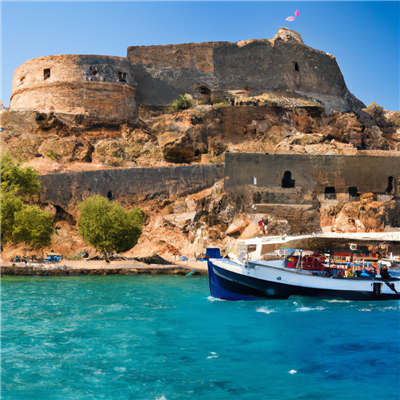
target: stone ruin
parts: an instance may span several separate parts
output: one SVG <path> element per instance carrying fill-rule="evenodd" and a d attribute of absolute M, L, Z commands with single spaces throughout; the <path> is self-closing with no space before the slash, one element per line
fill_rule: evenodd
<path fill-rule="evenodd" d="M 241 41 L 237 43 L 221 42 L 192 43 L 155 46 L 135 46 L 127 48 L 127 58 L 95 55 L 62 55 L 43 57 L 30 60 L 20 66 L 14 73 L 10 109 L 17 111 L 31 110 L 62 115 L 68 123 L 78 125 L 88 120 L 93 123 L 116 124 L 130 123 L 137 118 L 139 105 L 166 106 L 182 94 L 188 93 L 208 104 L 228 101 L 232 104 L 240 104 L 250 95 L 254 103 L 258 101 L 257 97 L 269 92 L 283 92 L 317 100 L 325 109 L 328 114 L 334 110 L 346 112 L 365 107 L 347 88 L 335 57 L 307 46 L 303 42 L 299 33 L 281 27 L 274 39 L 265 39 Z"/>

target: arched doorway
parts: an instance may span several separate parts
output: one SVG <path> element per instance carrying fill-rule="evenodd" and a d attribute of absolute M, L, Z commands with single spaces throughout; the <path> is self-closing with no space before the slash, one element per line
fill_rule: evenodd
<path fill-rule="evenodd" d="M 114 199 L 114 198 L 111 191 L 108 191 L 107 196 L 107 197 L 109 201 L 113 201 Z"/>
<path fill-rule="evenodd" d="M 295 180 L 292 179 L 292 174 L 290 171 L 286 171 L 283 176 L 282 181 L 282 188 L 294 188 L 295 186 Z"/>
<path fill-rule="evenodd" d="M 194 97 L 203 104 L 211 104 L 211 90 L 208 86 L 200 84 L 196 84 L 193 91 Z"/>
<path fill-rule="evenodd" d="M 394 186 L 394 180 L 393 176 L 390 176 L 388 179 L 388 185 L 385 191 L 386 194 L 391 194 L 393 192 Z"/>

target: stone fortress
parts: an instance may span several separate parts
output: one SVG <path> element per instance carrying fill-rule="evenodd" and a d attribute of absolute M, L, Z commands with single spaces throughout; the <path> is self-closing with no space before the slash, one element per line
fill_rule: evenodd
<path fill-rule="evenodd" d="M 335 58 L 331 55 L 305 46 L 299 33 L 281 27 L 274 39 L 249 40 L 236 43 L 224 42 L 215 42 L 154 46 L 137 46 L 128 48 L 126 58 L 106 56 L 72 55 L 49 56 L 33 59 L 20 66 L 14 73 L 10 109 L 15 110 L 31 110 L 79 116 L 74 122 L 79 122 L 79 118 L 94 118 L 98 120 L 126 123 L 136 118 L 139 105 L 160 106 L 167 105 L 184 93 L 193 94 L 195 98 L 202 98 L 205 105 L 227 97 L 233 103 L 242 100 L 244 94 L 250 91 L 253 97 L 268 92 L 292 92 L 304 97 L 316 99 L 324 106 L 328 113 L 333 110 L 349 111 L 366 107 L 351 94 L 347 88 Z"/>
<path fill-rule="evenodd" d="M 299 33 L 281 27 L 273 39 L 248 40 L 235 43 L 217 42 L 128 47 L 126 58 L 90 55 L 62 55 L 36 58 L 21 65 L 14 73 L 10 110 L 2 120 L 9 148 L 15 147 L 19 137 L 35 143 L 29 154 L 41 153 L 63 166 L 75 163 L 103 163 L 108 169 L 46 172 L 41 175 L 43 189 L 37 201 L 42 205 L 56 208 L 58 213 L 76 218 L 78 204 L 88 196 L 99 194 L 118 200 L 127 208 L 140 205 L 149 213 L 168 213 L 163 226 L 178 225 L 184 234 L 205 246 L 206 238 L 222 238 L 227 226 L 239 215 L 245 215 L 248 220 L 266 215 L 276 219 L 275 233 L 307 233 L 335 225 L 339 219 L 359 220 L 365 230 L 380 230 L 400 226 L 400 206 L 398 202 L 400 130 L 394 116 L 376 105 L 367 107 L 349 92 L 334 55 L 305 46 Z M 194 106 L 183 112 L 171 113 L 168 106 L 185 92 L 193 97 Z M 107 152 L 124 159 L 125 164 L 107 164 L 104 157 Z M 355 206 L 365 194 L 369 196 L 369 205 Z M 214 186 L 211 200 L 199 194 Z M 199 165 L 203 155 L 208 165 Z M 343 229 L 354 231 L 354 224 Z M 185 221 L 181 226 L 175 222 L 181 219 Z M 140 165 L 141 156 L 148 161 Z M 179 163 L 196 165 L 175 166 Z"/>
<path fill-rule="evenodd" d="M 15 71 L 13 79 L 13 87 L 10 104 L 10 108 L 14 110 L 33 110 L 43 112 L 54 112 L 72 115 L 80 115 L 90 119 L 109 121 L 114 121 L 121 123 L 134 120 L 137 116 L 137 84 L 131 66 L 127 60 L 120 57 L 81 55 L 58 55 L 33 59 L 23 64 Z"/>

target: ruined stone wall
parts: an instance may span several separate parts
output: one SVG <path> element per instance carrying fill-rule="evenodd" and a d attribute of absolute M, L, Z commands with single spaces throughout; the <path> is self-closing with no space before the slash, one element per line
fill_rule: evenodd
<path fill-rule="evenodd" d="M 137 98 L 136 82 L 130 65 L 125 58 L 108 56 L 86 55 L 59 55 L 33 59 L 23 64 L 14 72 L 12 93 L 10 107 L 14 110 L 33 110 L 43 112 L 54 112 L 63 114 L 82 115 L 87 118 L 103 121 L 117 121 L 124 122 L 137 118 Z"/>
<path fill-rule="evenodd" d="M 310 95 L 329 107 L 344 111 L 352 108 L 348 98 L 350 96 L 335 58 L 332 56 L 304 45 L 299 34 L 287 30 L 288 36 L 282 34 L 282 28 L 273 41 L 267 39 L 243 41 L 237 43 L 223 42 L 194 43 L 162 46 L 134 46 L 128 48 L 127 57 L 132 64 L 137 80 L 142 102 L 151 105 L 161 105 L 170 103 L 183 93 L 193 93 L 194 86 L 199 83 L 209 87 L 212 91 L 231 90 L 243 90 L 245 86 L 249 87 L 252 94 L 261 94 L 268 91 L 290 90 Z"/>
<path fill-rule="evenodd" d="M 116 200 L 120 201 L 124 206 L 129 207 L 133 205 L 140 207 L 140 201 L 151 199 L 174 199 L 203 190 L 212 186 L 219 180 L 223 178 L 224 170 L 224 164 L 214 164 L 212 165 L 202 165 L 160 168 L 140 168 L 105 170 L 66 174 L 44 175 L 39 177 L 42 185 L 42 190 L 40 194 L 40 202 L 58 205 L 71 214 L 76 214 L 75 206 L 86 198 L 98 194 L 105 196 L 111 195 Z"/>
<path fill-rule="evenodd" d="M 225 189 L 232 193 L 251 190 L 255 192 L 259 189 L 268 188 L 275 192 L 274 202 L 279 202 L 288 193 L 309 195 L 310 201 L 313 195 L 324 195 L 327 187 L 335 187 L 335 193 L 341 193 L 349 198 L 349 188 L 355 188 L 360 193 L 376 192 L 384 194 L 388 188 L 389 182 L 389 177 L 393 177 L 391 194 L 397 194 L 397 184 L 400 178 L 400 157 L 368 156 L 316 156 L 283 154 L 277 155 L 239 153 L 231 154 L 227 153 L 225 159 Z M 291 178 L 294 182 L 294 188 L 282 188 L 282 180 L 286 171 L 291 172 Z"/>

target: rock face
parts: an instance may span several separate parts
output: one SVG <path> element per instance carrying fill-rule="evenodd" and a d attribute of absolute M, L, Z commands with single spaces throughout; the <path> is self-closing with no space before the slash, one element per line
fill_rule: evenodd
<path fill-rule="evenodd" d="M 56 112 L 62 114 L 73 115 L 99 121 L 117 121 L 121 123 L 135 119 L 137 115 L 137 98 L 136 82 L 130 65 L 126 59 L 119 57 L 78 55 L 60 55 L 33 59 L 21 65 L 14 73 L 13 84 L 10 106 L 12 110 L 33 110 L 43 112 Z"/>
<path fill-rule="evenodd" d="M 329 209 L 323 211 L 321 217 L 321 228 L 329 227 L 329 230 L 335 232 L 381 232 L 388 228 L 396 227 L 400 227 L 400 203 L 396 200 L 390 200 L 386 202 L 382 201 L 373 201 L 373 196 L 366 201 L 355 202 L 344 204 L 341 210 L 336 212 Z M 327 218 L 330 213 L 331 219 Z"/>
<path fill-rule="evenodd" d="M 251 91 L 252 94 L 260 94 L 270 91 L 291 91 L 307 95 L 320 101 L 324 106 L 328 113 L 332 110 L 348 111 L 365 106 L 349 93 L 335 58 L 328 54 L 311 48 L 303 44 L 301 36 L 296 32 L 281 28 L 273 40 L 266 39 L 241 41 L 237 43 L 223 42 L 192 43 L 157 46 L 134 46 L 128 48 L 127 57 L 133 67 L 143 103 L 153 105 L 169 104 L 181 94 L 193 93 L 198 97 L 204 98 L 207 93 L 244 90 Z"/>

